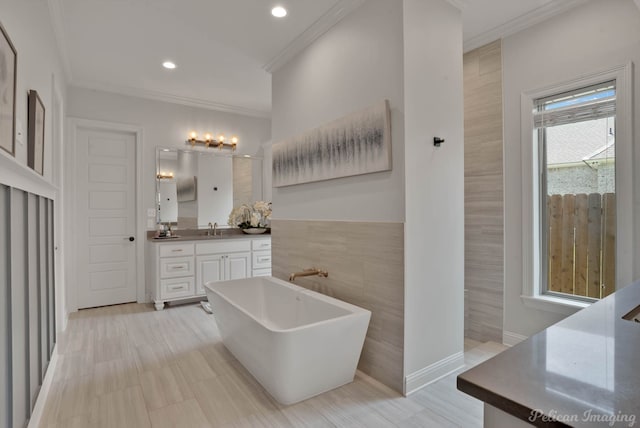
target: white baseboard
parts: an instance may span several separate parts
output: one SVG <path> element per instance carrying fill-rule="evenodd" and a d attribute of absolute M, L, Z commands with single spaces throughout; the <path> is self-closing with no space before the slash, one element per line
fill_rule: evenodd
<path fill-rule="evenodd" d="M 507 331 L 503 331 L 503 344 L 510 347 L 515 345 L 527 339 L 529 337 L 512 332 Z"/>
<path fill-rule="evenodd" d="M 36 403 L 30 418 L 27 428 L 39 428 L 44 411 L 45 405 L 50 391 L 52 382 L 56 369 L 58 360 L 57 345 L 54 348 L 51 359 L 48 365 L 46 373 L 36 401 Z"/>
<path fill-rule="evenodd" d="M 415 372 L 405 377 L 404 391 L 404 395 L 407 396 L 432 383 L 459 369 L 464 366 L 464 352 L 458 352 L 448 357 Z"/>

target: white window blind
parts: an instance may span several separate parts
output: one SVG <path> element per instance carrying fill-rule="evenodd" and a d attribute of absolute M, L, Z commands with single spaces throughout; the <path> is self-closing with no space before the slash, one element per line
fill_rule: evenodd
<path fill-rule="evenodd" d="M 562 94 L 547 98 L 542 98 L 535 101 L 536 109 L 533 116 L 535 128 L 563 125 L 578 122 L 598 119 L 615 116 L 616 110 L 616 95 L 615 82 L 606 82 L 601 84 Z"/>

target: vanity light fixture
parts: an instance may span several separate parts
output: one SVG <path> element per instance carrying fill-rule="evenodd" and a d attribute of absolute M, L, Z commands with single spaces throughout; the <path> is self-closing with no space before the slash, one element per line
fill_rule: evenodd
<path fill-rule="evenodd" d="M 218 148 L 219 150 L 226 149 L 231 149 L 231 151 L 235 151 L 239 139 L 235 136 L 231 137 L 231 142 L 225 142 L 225 136 L 221 133 L 216 140 L 212 135 L 213 134 L 207 133 L 204 135 L 204 139 L 199 139 L 198 134 L 194 131 L 189 133 L 188 141 L 185 141 L 193 147 L 197 144 L 202 144 L 209 149 L 209 147 Z"/>

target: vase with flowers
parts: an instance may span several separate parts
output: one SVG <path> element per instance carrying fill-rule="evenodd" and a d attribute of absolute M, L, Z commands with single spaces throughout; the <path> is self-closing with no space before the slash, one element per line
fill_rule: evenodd
<path fill-rule="evenodd" d="M 251 234 L 260 234 L 266 232 L 272 212 L 271 209 L 271 202 L 257 201 L 252 204 L 244 204 L 233 209 L 229 216 L 228 225 L 240 228 L 244 233 Z"/>

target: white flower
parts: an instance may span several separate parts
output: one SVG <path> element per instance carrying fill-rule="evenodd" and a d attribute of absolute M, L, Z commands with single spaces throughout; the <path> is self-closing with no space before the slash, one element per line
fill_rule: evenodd
<path fill-rule="evenodd" d="M 230 226 L 251 227 L 259 227 L 265 224 L 267 220 L 271 217 L 271 202 L 257 201 L 250 205 L 244 204 L 239 207 L 233 208 L 229 216 L 228 223 Z"/>
<path fill-rule="evenodd" d="M 245 209 L 242 207 L 238 207 L 233 209 L 229 216 L 228 223 L 228 225 L 233 226 L 237 226 L 244 221 Z"/>
<path fill-rule="evenodd" d="M 261 214 L 264 219 L 266 220 L 270 218 L 272 212 L 271 207 L 271 203 L 263 201 L 258 201 L 253 204 L 253 209 Z"/>
<path fill-rule="evenodd" d="M 270 204 L 264 201 L 256 201 L 253 206 L 253 209 L 258 212 L 262 214 L 266 213 L 265 212 L 270 210 L 269 207 Z"/>
<path fill-rule="evenodd" d="M 259 213 L 255 212 L 251 214 L 251 218 L 250 223 L 252 227 L 257 227 L 260 225 L 261 217 L 262 217 Z"/>

